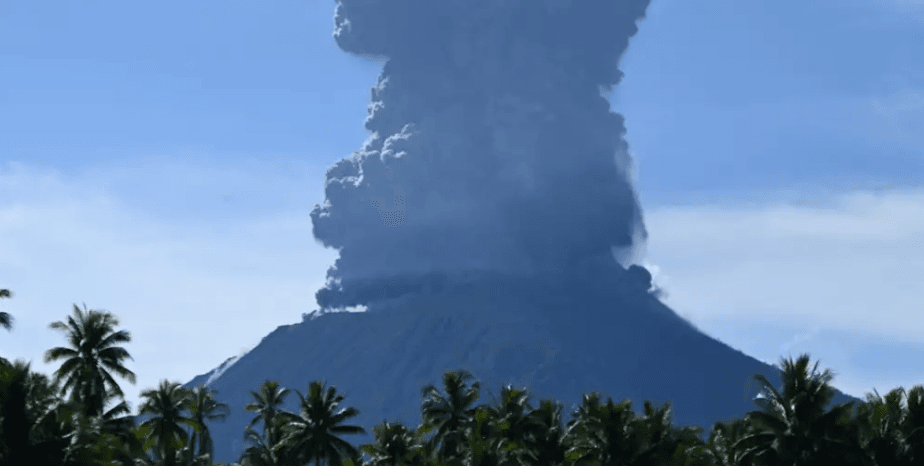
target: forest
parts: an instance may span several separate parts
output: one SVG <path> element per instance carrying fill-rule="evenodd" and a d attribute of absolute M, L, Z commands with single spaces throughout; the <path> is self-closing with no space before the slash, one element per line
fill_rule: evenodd
<path fill-rule="evenodd" d="M 907 466 L 924 464 L 924 387 L 895 388 L 884 396 L 868 393 L 864 402 L 829 406 L 833 396 L 831 369 L 820 372 L 807 353 L 795 359 L 780 359 L 782 387 L 774 387 L 760 374 L 753 376 L 762 388 L 754 409 L 741 418 L 715 423 L 703 441 L 704 427 L 672 425 L 670 404 L 654 407 L 648 400 L 637 413 L 628 400 L 618 403 L 597 393 L 588 393 L 566 422 L 561 402 L 542 400 L 535 406 L 526 387 L 501 386 L 497 400 L 479 405 L 481 385 L 467 370 L 445 371 L 441 386 L 431 384 L 421 388 L 421 425 L 416 427 L 386 422 L 373 427 L 374 443 L 358 446 L 349 443 L 349 435 L 367 432 L 349 421 L 358 414 L 332 386 L 312 381 L 304 394 L 267 380 L 250 392 L 253 401 L 242 408 L 254 416 L 242 435 L 250 445 L 233 466 L 345 465 L 470 466 L 513 465 L 576 466 L 732 466 L 796 466 L 819 465 Z M 134 385 L 136 375 L 122 364 L 131 355 L 124 346 L 131 341 L 130 332 L 118 329 L 119 320 L 109 312 L 77 308 L 75 303 L 73 314 L 48 326 L 63 333 L 67 344 L 47 350 L 44 361 L 62 363 L 52 376 L 33 371 L 28 362 L 0 359 L 0 465 L 213 466 L 213 442 L 207 424 L 222 421 L 230 411 L 207 386 L 187 390 L 180 382 L 162 380 L 158 387 L 142 390 L 138 414 L 148 418 L 137 424 L 114 375 Z M 281 406 L 294 393 L 299 402 L 299 412 L 289 412 Z M 0 325 L 14 332 L 13 316 L 0 311 Z M 0 298 L 13 298 L 10 290 L 0 288 Z"/>

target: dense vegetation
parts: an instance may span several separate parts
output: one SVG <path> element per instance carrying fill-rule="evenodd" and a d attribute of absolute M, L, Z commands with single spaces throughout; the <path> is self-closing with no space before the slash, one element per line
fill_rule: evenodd
<path fill-rule="evenodd" d="M 739 419 L 714 424 L 706 442 L 701 439 L 702 427 L 673 427 L 669 405 L 656 408 L 646 401 L 640 414 L 633 411 L 629 401 L 617 404 L 610 399 L 603 403 L 597 393 L 586 395 L 570 421 L 563 425 L 562 404 L 545 399 L 533 408 L 526 388 L 502 387 L 498 401 L 476 406 L 481 386 L 465 371 L 445 372 L 442 390 L 430 384 L 422 389 L 422 425 L 412 430 L 400 424 L 384 423 L 374 427 L 375 441 L 358 449 L 341 437 L 366 431 L 347 422 L 359 413 L 352 407 L 340 408 L 344 398 L 335 389 L 313 381 L 304 396 L 296 390 L 301 412 L 291 414 L 280 407 L 290 391 L 273 381 L 264 381 L 245 409 L 255 415 L 243 434 L 251 444 L 235 466 L 306 465 L 567 465 L 769 466 L 774 465 L 924 465 L 924 389 L 919 384 L 906 392 L 900 387 L 884 396 L 868 394 L 865 403 L 839 405 L 826 409 L 833 396 L 831 371 L 809 370 L 809 355 L 801 355 L 797 360 L 781 360 L 782 388 L 773 387 L 762 375 L 756 375 L 765 396 L 754 401 L 758 409 Z M 136 375 L 121 364 L 131 355 L 120 345 L 131 341 L 129 331 L 116 331 L 119 322 L 111 313 L 99 311 L 82 312 L 75 304 L 73 316 L 49 326 L 64 333 L 68 345 L 47 350 L 45 362 L 63 361 L 51 379 L 31 370 L 28 363 L 0 359 L 0 465 L 212 466 L 213 443 L 206 421 L 221 421 L 229 411 L 205 386 L 188 391 L 177 382 L 162 381 L 157 388 L 143 391 L 139 413 L 150 418 L 136 425 L 113 374 L 134 384 Z M 0 311 L 0 325 L 12 330 L 12 316 Z M 11 298 L 9 290 L 0 290 L 0 297 Z"/>

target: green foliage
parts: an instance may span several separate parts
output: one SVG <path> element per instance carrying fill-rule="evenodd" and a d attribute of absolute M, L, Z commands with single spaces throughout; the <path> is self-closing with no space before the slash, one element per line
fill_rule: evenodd
<path fill-rule="evenodd" d="M 338 394 L 335 387 L 325 387 L 321 381 L 310 383 L 306 397 L 295 391 L 300 400 L 300 414 L 296 417 L 287 417 L 288 421 L 283 427 L 284 437 L 274 449 L 287 451 L 290 458 L 303 462 L 315 461 L 319 463 L 340 464 L 344 458 L 355 458 L 359 456 L 359 451 L 349 443 L 340 438 L 340 435 L 366 433 L 362 427 L 350 425 L 342 425 L 344 421 L 360 414 L 355 408 L 349 407 L 337 410 L 344 397 Z"/>
<path fill-rule="evenodd" d="M 188 436 L 184 426 L 195 429 L 199 427 L 194 419 L 185 413 L 191 398 L 191 392 L 182 387 L 180 383 L 162 380 L 156 390 L 146 390 L 140 393 L 144 400 L 140 408 L 140 414 L 152 416 L 140 424 L 141 427 L 151 427 L 149 434 L 155 441 L 156 455 L 164 460 L 165 466 L 171 466 L 176 463 L 176 453 L 182 451 L 187 444 Z"/>
<path fill-rule="evenodd" d="M 604 465 L 747 466 L 836 464 L 872 466 L 924 464 L 924 385 L 867 395 L 866 403 L 827 406 L 833 397 L 832 372 L 809 369 L 809 355 L 801 355 L 797 360 L 781 360 L 782 386 L 774 388 L 762 374 L 754 377 L 763 387 L 755 409 L 742 418 L 715 423 L 706 442 L 700 439 L 701 426 L 672 426 L 670 404 L 656 407 L 646 400 L 640 413 L 632 410 L 631 402 L 602 402 L 599 393 L 588 394 L 563 426 L 561 403 L 545 399 L 534 409 L 527 389 L 504 386 L 491 404 L 477 405 L 481 385 L 465 370 L 444 373 L 442 391 L 431 384 L 422 388 L 422 424 L 415 429 L 387 421 L 373 428 L 375 442 L 356 448 L 340 437 L 365 431 L 346 422 L 359 414 L 353 407 L 342 407 L 344 396 L 320 381 L 310 383 L 304 396 L 295 390 L 301 405 L 297 414 L 280 407 L 290 391 L 275 381 L 264 381 L 245 409 L 256 414 L 243 433 L 250 445 L 235 466 L 282 466 L 312 464 L 363 466 L 492 466 L 497 465 L 600 466 Z M 45 360 L 65 360 L 52 379 L 32 371 L 25 361 L 0 364 L 0 465 L 212 466 L 213 441 L 206 424 L 225 419 L 230 410 L 205 386 L 189 390 L 177 382 L 162 380 L 157 388 L 143 391 L 140 413 L 151 417 L 136 425 L 109 370 L 134 382 L 134 375 L 120 364 L 131 356 L 117 344 L 131 341 L 128 332 L 114 330 L 119 322 L 109 313 L 98 311 L 83 312 L 74 305 L 74 315 L 50 327 L 65 332 L 70 347 L 49 349 Z M 9 297 L 8 290 L 0 290 L 0 297 Z M 262 422 L 262 433 L 253 429 Z"/>
<path fill-rule="evenodd" d="M 207 426 L 206 421 L 224 420 L 230 412 L 229 408 L 226 404 L 217 402 L 214 396 L 216 392 L 204 385 L 189 391 L 186 406 L 187 411 L 191 413 L 191 417 L 195 423 L 194 432 L 191 437 L 189 452 L 193 452 L 198 440 L 198 448 L 197 455 L 204 455 L 213 456 L 214 444 Z"/>
<path fill-rule="evenodd" d="M 128 331 L 113 331 L 119 323 L 118 318 L 107 312 L 91 310 L 85 314 L 74 304 L 74 315 L 67 318 L 66 323 L 60 321 L 52 323 L 49 327 L 64 332 L 70 347 L 56 347 L 46 351 L 44 359 L 46 363 L 63 359 L 62 365 L 54 374 L 55 382 L 66 381 L 61 388 L 62 392 L 71 391 L 71 400 L 80 400 L 85 407 L 87 416 L 96 416 L 102 413 L 108 391 L 120 397 L 124 395 L 119 385 L 111 375 L 110 370 L 134 384 L 136 379 L 135 374 L 122 365 L 122 361 L 132 358 L 125 349 L 116 345 L 132 341 Z"/>

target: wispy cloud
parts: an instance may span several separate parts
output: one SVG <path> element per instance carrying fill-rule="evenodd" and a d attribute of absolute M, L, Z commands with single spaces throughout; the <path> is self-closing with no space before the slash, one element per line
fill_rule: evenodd
<path fill-rule="evenodd" d="M 808 331 L 800 333 L 796 335 L 789 341 L 780 346 L 781 354 L 785 354 L 789 353 L 794 346 L 803 343 L 812 339 L 817 336 L 820 331 L 820 327 L 816 326 Z"/>
<path fill-rule="evenodd" d="M 671 276 L 670 295 L 666 302 L 681 312 L 690 312 L 697 318 L 707 319 L 724 316 L 747 316 L 754 319 L 798 319 L 812 325 L 857 330 L 905 340 L 918 338 L 924 328 L 924 320 L 919 312 L 924 293 L 920 283 L 924 268 L 924 192 L 907 190 L 876 194 L 860 192 L 842 196 L 825 206 L 807 206 L 775 205 L 751 208 L 714 206 L 654 209 L 645 213 L 650 236 L 648 244 L 649 258 Z"/>
<path fill-rule="evenodd" d="M 861 399 L 875 387 L 882 393 L 900 386 L 907 388 L 924 382 L 924 372 L 917 369 L 923 346 L 920 337 L 924 324 L 920 310 L 924 295 L 920 277 L 924 276 L 924 190 L 859 191 L 799 205 L 786 202 L 767 202 L 763 205 L 692 206 L 649 209 L 646 214 L 649 260 L 657 263 L 669 294 L 665 302 L 705 332 L 764 362 L 776 365 L 781 357 L 796 357 L 804 351 L 820 362 L 818 370 L 831 369 L 836 373 L 834 386 Z M 881 367 L 883 359 L 903 368 L 899 371 Z"/>
<path fill-rule="evenodd" d="M 155 386 L 162 377 L 184 382 L 254 344 L 279 325 L 299 321 L 302 313 L 314 309 L 314 292 L 323 285 L 325 271 L 337 254 L 313 244 L 307 203 L 318 202 L 301 187 L 312 183 L 293 175 L 289 167 L 263 168 L 268 179 L 236 191 L 253 197 L 244 201 L 266 205 L 264 216 L 226 206 L 222 210 L 202 200 L 236 189 L 234 173 L 247 174 L 247 166 L 219 166 L 202 162 L 186 163 L 180 171 L 172 163 L 152 164 L 128 176 L 124 170 L 101 171 L 81 177 L 13 163 L 0 168 L 0 285 L 13 291 L 14 298 L 0 303 L 15 319 L 13 331 L 0 337 L 4 357 L 32 359 L 34 368 L 49 374 L 60 365 L 41 362 L 45 350 L 66 343 L 60 333 L 47 328 L 49 323 L 67 318 L 74 306 L 112 311 L 134 338 L 128 347 L 135 360 L 127 365 L 138 374 L 138 385 L 124 387 L 133 404 L 139 390 Z M 187 206 L 215 208 L 195 217 L 183 214 L 183 197 L 170 198 L 181 191 Z M 155 185 L 164 195 L 160 204 L 145 197 Z M 291 191 L 297 198 L 278 199 L 273 195 Z M 190 183 L 199 180 L 200 188 Z"/>

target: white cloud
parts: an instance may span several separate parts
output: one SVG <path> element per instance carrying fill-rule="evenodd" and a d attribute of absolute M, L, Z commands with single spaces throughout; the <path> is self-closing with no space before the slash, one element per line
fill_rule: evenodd
<path fill-rule="evenodd" d="M 279 325 L 300 321 L 302 313 L 314 309 L 314 295 L 337 254 L 314 244 L 308 211 L 314 202 L 305 186 L 317 186 L 316 180 L 296 177 L 288 167 L 265 166 L 259 185 L 246 187 L 243 179 L 250 166 L 218 166 L 203 161 L 183 164 L 152 163 L 139 170 L 98 170 L 93 175 L 69 176 L 12 162 L 0 168 L 0 287 L 12 289 L 13 299 L 0 301 L 0 306 L 15 318 L 13 330 L 0 335 L 0 354 L 8 359 L 31 359 L 35 369 L 50 375 L 61 363 L 44 364 L 43 355 L 47 349 L 65 344 L 62 333 L 48 329 L 49 323 L 67 318 L 74 306 L 111 311 L 121 320 L 119 328 L 131 331 L 133 341 L 126 346 L 135 359 L 126 365 L 138 375 L 138 385 L 121 384 L 131 404 L 137 406 L 137 392 L 155 386 L 163 378 L 183 382 L 241 352 L 243 345 L 254 345 Z M 234 206 L 205 205 L 215 192 L 242 192 L 254 203 L 269 206 L 265 215 L 234 211 Z M 209 211 L 201 217 L 170 216 L 186 203 Z M 315 167 L 311 176 L 323 179 L 324 167 Z M 158 192 L 165 193 L 160 203 L 147 197 Z"/>
<path fill-rule="evenodd" d="M 924 301 L 924 287 L 920 287 L 920 277 L 924 277 L 924 194 L 920 191 L 893 191 L 878 195 L 861 192 L 843 196 L 832 207 L 799 207 L 776 205 L 759 208 L 723 208 L 716 206 L 650 209 L 645 216 L 650 236 L 648 245 L 649 257 L 671 276 L 671 294 L 665 302 L 680 312 L 689 312 L 701 320 L 734 316 L 750 316 L 754 319 L 801 319 L 812 324 L 875 333 L 905 340 L 918 338 L 924 329 L 919 303 Z"/>

